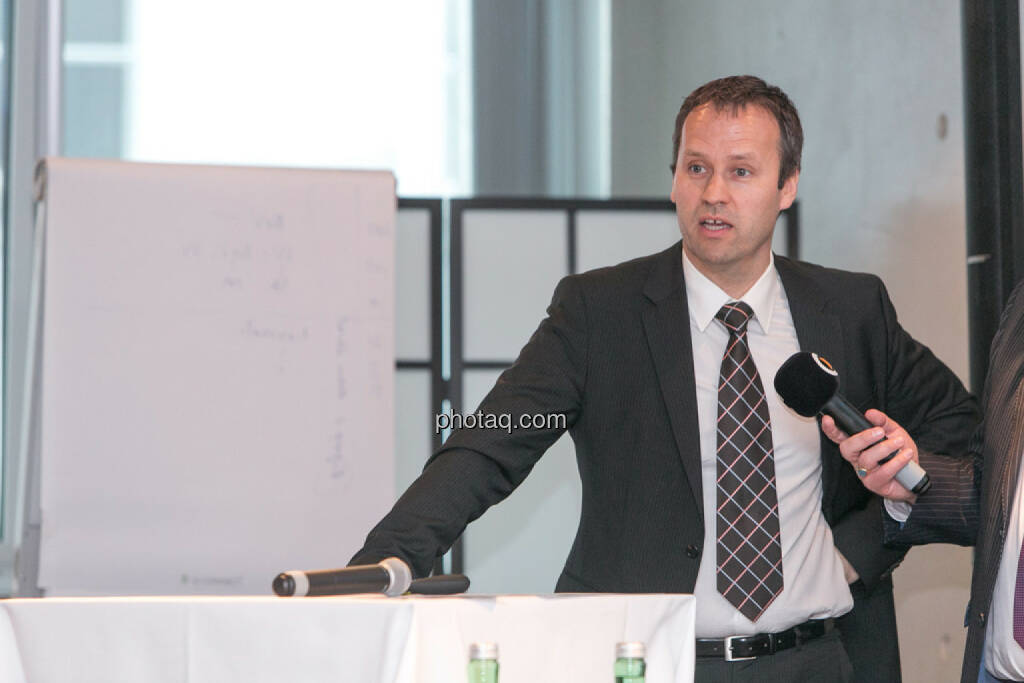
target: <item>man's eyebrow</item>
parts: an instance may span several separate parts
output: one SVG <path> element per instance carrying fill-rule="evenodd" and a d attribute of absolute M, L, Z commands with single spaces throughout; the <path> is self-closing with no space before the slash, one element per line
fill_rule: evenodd
<path fill-rule="evenodd" d="M 757 155 L 750 152 L 742 152 L 729 155 L 727 158 L 731 160 L 742 161 L 757 160 Z M 683 149 L 683 156 L 695 158 L 704 158 L 705 155 L 701 152 L 689 149 Z"/>

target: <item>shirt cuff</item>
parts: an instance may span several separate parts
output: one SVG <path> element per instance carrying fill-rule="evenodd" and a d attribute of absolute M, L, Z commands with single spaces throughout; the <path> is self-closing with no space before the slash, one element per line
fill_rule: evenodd
<path fill-rule="evenodd" d="M 912 506 L 909 502 L 884 499 L 884 505 L 887 512 L 892 519 L 902 525 L 907 521 L 912 511 Z"/>

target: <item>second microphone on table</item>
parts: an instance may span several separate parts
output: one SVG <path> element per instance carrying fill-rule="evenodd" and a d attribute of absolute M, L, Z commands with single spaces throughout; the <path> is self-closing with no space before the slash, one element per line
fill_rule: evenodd
<path fill-rule="evenodd" d="M 369 593 L 380 593 L 391 596 L 402 595 L 410 587 L 412 580 L 411 571 L 407 564 L 398 558 L 392 557 L 373 565 L 364 565 L 326 570 L 281 572 L 272 582 L 272 590 L 279 596 L 318 596 Z"/>
<path fill-rule="evenodd" d="M 777 392 L 785 404 L 802 416 L 813 417 L 819 414 L 830 415 L 840 429 L 852 435 L 874 427 L 861 412 L 839 393 L 839 375 L 825 359 L 814 353 L 798 352 L 790 357 L 780 368 L 775 377 L 774 384 Z M 902 485 L 915 494 L 921 494 L 927 491 L 931 483 L 928 475 L 917 463 L 910 461 L 898 472 L 895 478 Z M 895 452 L 880 461 L 882 465 L 894 456 Z"/>
<path fill-rule="evenodd" d="M 466 592 L 470 584 L 468 577 L 461 574 L 443 575 L 420 579 L 413 579 L 409 567 L 400 559 L 393 557 L 372 565 L 353 566 L 337 569 L 283 572 L 273 579 L 272 588 L 275 594 L 282 597 L 344 595 L 368 593 L 378 593 L 390 596 L 402 595 L 406 592 L 423 595 L 449 595 Z"/>

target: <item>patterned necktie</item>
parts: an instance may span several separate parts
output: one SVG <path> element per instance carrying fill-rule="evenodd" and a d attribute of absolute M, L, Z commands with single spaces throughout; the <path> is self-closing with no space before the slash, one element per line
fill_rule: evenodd
<path fill-rule="evenodd" d="M 1015 641 L 1024 649 L 1024 546 L 1022 546 L 1019 556 L 1017 567 L 1013 606 L 1013 636 Z"/>
<path fill-rule="evenodd" d="M 744 301 L 725 304 L 715 316 L 730 332 L 727 349 L 722 360 L 718 393 L 717 460 L 717 590 L 748 619 L 755 622 L 783 588 L 780 530 L 770 418 L 762 383 L 750 352 L 747 340 L 747 325 L 753 311 Z"/>

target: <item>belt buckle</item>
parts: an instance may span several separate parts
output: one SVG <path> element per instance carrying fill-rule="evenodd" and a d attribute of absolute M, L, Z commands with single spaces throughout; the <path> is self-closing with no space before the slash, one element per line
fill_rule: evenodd
<path fill-rule="evenodd" d="M 751 660 L 756 659 L 756 656 L 738 657 L 733 656 L 732 651 L 732 640 L 744 637 L 746 636 L 729 636 L 724 639 L 724 653 L 725 661 L 730 662 Z"/>

